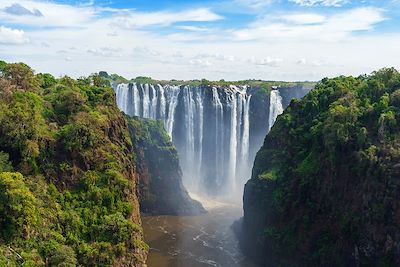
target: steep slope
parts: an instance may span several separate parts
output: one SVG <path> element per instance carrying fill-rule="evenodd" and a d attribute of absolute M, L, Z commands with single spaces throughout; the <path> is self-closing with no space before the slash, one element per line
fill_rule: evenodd
<path fill-rule="evenodd" d="M 148 246 L 143 241 L 138 201 L 136 193 L 138 180 L 132 153 L 134 153 L 126 121 L 116 105 L 113 91 L 98 75 L 74 80 L 68 77 L 57 79 L 48 74 L 35 74 L 26 64 L 7 64 L 0 61 L 0 266 L 144 266 Z"/>
<path fill-rule="evenodd" d="M 137 169 L 140 177 L 139 182 L 139 198 L 141 211 L 148 214 L 179 215 L 192 215 L 206 212 L 200 203 L 190 198 L 182 183 L 182 173 L 179 164 L 178 154 L 176 149 L 173 145 L 168 134 L 165 130 L 162 122 L 148 119 L 144 119 L 136 117 L 128 118 L 129 131 L 135 152 L 135 160 L 137 164 Z"/>
<path fill-rule="evenodd" d="M 252 177 L 245 186 L 244 199 L 244 215 L 242 228 L 241 243 L 245 252 L 254 259 L 267 266 L 360 266 L 399 266 L 400 262 L 400 123 L 400 75 L 395 69 L 384 69 L 367 76 L 325 79 L 301 101 L 293 100 L 287 110 L 279 117 L 257 155 L 253 169 Z"/>

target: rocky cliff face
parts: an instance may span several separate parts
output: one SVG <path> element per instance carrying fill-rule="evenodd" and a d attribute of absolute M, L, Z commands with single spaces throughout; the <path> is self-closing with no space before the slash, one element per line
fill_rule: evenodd
<path fill-rule="evenodd" d="M 256 157 L 251 180 L 246 183 L 244 194 L 244 216 L 242 223 L 241 245 L 246 254 L 260 263 L 269 266 L 398 266 L 400 262 L 400 210 L 399 206 L 400 148 L 400 130 L 398 122 L 400 118 L 400 74 L 392 69 L 384 69 L 369 76 L 329 79 L 325 79 L 312 91 L 300 101 L 293 101 L 285 112 L 277 120 Z"/>
<path fill-rule="evenodd" d="M 148 119 L 144 119 L 136 117 L 128 118 L 129 131 L 135 152 L 135 159 L 138 173 L 140 177 L 138 191 L 141 211 L 146 214 L 169 215 L 193 215 L 205 212 L 201 204 L 191 198 L 182 183 L 182 174 L 179 162 L 177 150 L 173 145 L 168 134 L 165 130 L 162 122 Z"/>

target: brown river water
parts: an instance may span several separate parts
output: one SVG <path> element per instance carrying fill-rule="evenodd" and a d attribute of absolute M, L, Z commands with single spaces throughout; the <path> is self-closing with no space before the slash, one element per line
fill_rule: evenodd
<path fill-rule="evenodd" d="M 222 267 L 258 267 L 246 259 L 240 251 L 237 239 L 231 228 L 232 223 L 242 216 L 242 209 L 239 205 L 229 204 L 213 201 L 206 202 L 202 201 L 203 205 L 209 212 L 198 216 L 146 216 L 142 218 L 145 237 L 146 241 L 150 246 L 150 250 L 147 263 L 149 267 L 203 267 L 207 266 Z"/>

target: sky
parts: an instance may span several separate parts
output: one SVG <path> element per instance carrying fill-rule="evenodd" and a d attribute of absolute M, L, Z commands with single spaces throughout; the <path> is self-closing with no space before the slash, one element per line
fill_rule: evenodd
<path fill-rule="evenodd" d="M 187 1 L 133 0 L 129 1 L 113 0 L 96 0 L 90 1 L 68 0 L 0 0 L 0 59 L 9 62 L 24 62 L 32 66 L 36 72 L 49 72 L 56 76 L 68 75 L 74 77 L 86 76 L 102 70 L 129 78 L 147 76 L 157 79 L 184 79 L 237 80 L 252 79 L 297 81 L 317 81 L 325 77 L 367 74 L 383 67 L 395 67 L 400 70 L 400 0 L 219 0 Z"/>

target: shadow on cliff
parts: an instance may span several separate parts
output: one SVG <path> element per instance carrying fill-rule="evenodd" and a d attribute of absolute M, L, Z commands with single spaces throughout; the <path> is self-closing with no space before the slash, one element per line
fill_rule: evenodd
<path fill-rule="evenodd" d="M 198 215 L 206 212 L 201 203 L 191 198 L 182 183 L 182 173 L 176 148 L 172 143 L 161 121 L 127 116 L 130 136 L 136 152 L 134 156 L 137 168 L 139 184 L 138 191 L 141 212 L 145 214 L 154 215 Z"/>

